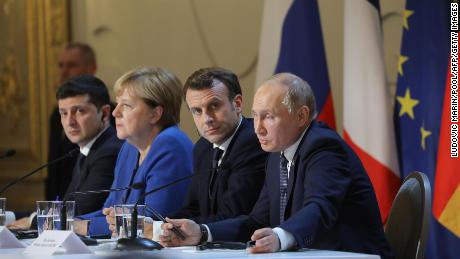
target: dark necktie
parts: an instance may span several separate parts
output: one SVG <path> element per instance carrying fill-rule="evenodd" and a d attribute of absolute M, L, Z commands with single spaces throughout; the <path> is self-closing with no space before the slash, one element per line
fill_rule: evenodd
<path fill-rule="evenodd" d="M 74 176 L 77 180 L 81 177 L 82 173 L 83 166 L 86 158 L 86 156 L 81 153 L 80 153 L 77 160 L 76 167 L 76 172 L 75 170 L 76 175 Z"/>
<path fill-rule="evenodd" d="M 214 149 L 213 153 L 212 168 L 213 170 L 217 169 L 218 165 L 218 163 L 223 153 L 223 150 L 217 147 L 215 148 Z"/>
<path fill-rule="evenodd" d="M 218 163 L 223 153 L 223 150 L 217 147 L 215 149 L 214 147 L 213 154 L 212 167 L 211 174 L 208 191 L 209 198 L 212 199 L 214 195 L 212 194 L 214 193 L 213 190 L 215 179 L 217 176 L 218 167 Z"/>
<path fill-rule="evenodd" d="M 284 214 L 286 207 L 287 203 L 287 199 L 288 179 L 288 171 L 287 167 L 288 161 L 282 153 L 280 156 L 280 223 L 284 222 Z"/>

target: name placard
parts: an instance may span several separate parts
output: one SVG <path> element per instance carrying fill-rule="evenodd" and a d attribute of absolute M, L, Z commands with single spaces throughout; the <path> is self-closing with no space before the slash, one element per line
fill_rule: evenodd
<path fill-rule="evenodd" d="M 11 233 L 8 229 L 8 228 L 2 226 L 1 228 L 0 226 L 0 249 L 3 248 L 23 248 L 26 246 L 20 242 L 15 236 L 15 235 Z"/>
<path fill-rule="evenodd" d="M 93 253 L 80 239 L 76 234 L 71 231 L 49 230 L 50 231 L 45 231 L 32 243 L 27 247 L 24 253 L 29 254 L 52 255 L 58 252 L 61 254 L 82 254 Z M 61 247 L 65 250 L 59 249 Z"/>

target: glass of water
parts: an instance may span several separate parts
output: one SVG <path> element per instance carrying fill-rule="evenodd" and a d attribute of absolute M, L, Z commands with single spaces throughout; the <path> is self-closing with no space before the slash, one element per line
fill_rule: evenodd
<path fill-rule="evenodd" d="M 5 211 L 6 209 L 6 198 L 0 198 L 0 226 L 4 226 L 5 225 L 6 215 Z"/>
<path fill-rule="evenodd" d="M 75 210 L 75 201 L 66 201 L 66 225 L 64 230 L 68 230 L 73 231 L 74 214 Z M 53 218 L 53 225 L 54 223 L 53 229 L 56 230 L 61 230 L 61 223 L 60 214 L 63 208 L 63 202 L 54 202 L 55 209 L 58 213 L 58 217 Z"/>
<path fill-rule="evenodd" d="M 124 238 L 131 237 L 131 216 L 133 211 L 134 205 L 132 204 L 121 204 L 119 205 L 115 205 L 114 208 L 116 232 L 118 238 Z M 137 236 L 142 237 L 143 235 L 144 224 L 145 214 L 145 205 L 138 205 L 137 208 L 138 212 L 137 229 Z"/>
<path fill-rule="evenodd" d="M 37 227 L 39 235 L 46 230 L 61 230 L 60 214 L 63 206 L 63 201 L 37 201 Z M 75 201 L 67 201 L 66 203 L 67 215 L 67 219 L 66 230 L 73 230 L 73 224 L 75 205 Z"/>

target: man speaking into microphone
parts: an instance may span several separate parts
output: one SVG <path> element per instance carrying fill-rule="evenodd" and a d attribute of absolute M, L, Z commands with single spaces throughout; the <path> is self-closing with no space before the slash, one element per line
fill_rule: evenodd
<path fill-rule="evenodd" d="M 75 215 L 79 215 L 91 212 L 99 209 L 103 204 L 106 198 L 107 194 L 97 194 L 79 195 L 72 197 L 68 196 L 75 191 L 82 192 L 91 190 L 106 189 L 110 188 L 113 181 L 113 174 L 117 155 L 121 146 L 122 142 L 117 138 L 115 130 L 111 127 L 109 122 L 111 114 L 110 99 L 106 85 L 99 79 L 93 76 L 88 75 L 73 78 L 62 85 L 57 91 L 56 96 L 62 125 L 66 135 L 71 142 L 77 144 L 80 149 L 76 164 L 73 170 L 71 182 L 66 192 L 65 200 L 75 200 Z M 29 219 L 26 218 L 12 223 L 9 227 L 16 228 L 28 228 Z"/>

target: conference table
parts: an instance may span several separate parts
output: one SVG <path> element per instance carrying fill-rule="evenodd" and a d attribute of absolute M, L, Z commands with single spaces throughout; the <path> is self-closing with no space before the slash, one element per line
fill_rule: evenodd
<path fill-rule="evenodd" d="M 189 259 L 201 258 L 208 259 L 245 259 L 243 258 L 260 259 L 264 258 L 273 259 L 362 259 L 381 259 L 377 255 L 321 250 L 305 250 L 289 252 L 283 252 L 259 254 L 250 254 L 243 250 L 231 250 L 219 249 L 199 251 L 194 247 L 165 248 L 161 250 L 152 251 L 130 252 L 123 252 L 114 250 L 115 246 L 115 241 L 102 241 L 96 246 L 89 246 L 94 254 L 63 254 L 65 251 L 58 251 L 58 254 L 50 256 L 26 254 L 23 253 L 26 248 L 0 249 L 0 259 L 40 259 L 44 258 L 63 259 L 87 259 L 110 258 L 118 259 L 121 258 L 143 258 L 153 258 Z M 22 242 L 26 245 L 30 244 L 33 240 L 23 240 Z"/>

